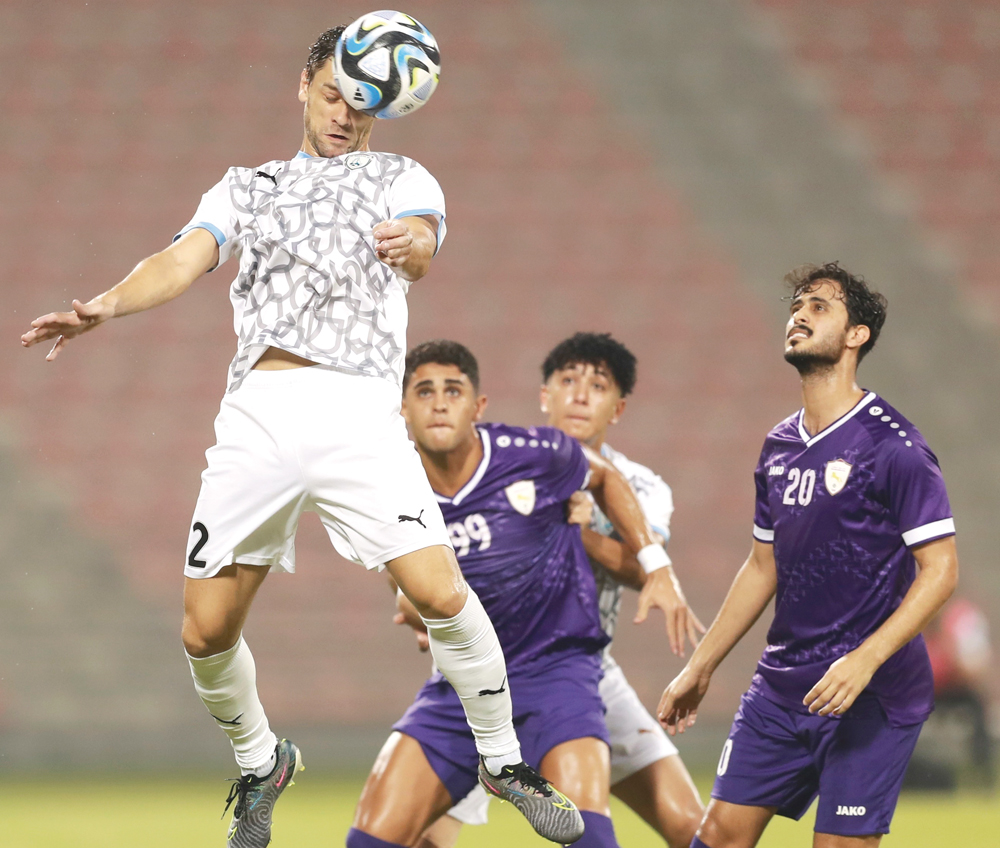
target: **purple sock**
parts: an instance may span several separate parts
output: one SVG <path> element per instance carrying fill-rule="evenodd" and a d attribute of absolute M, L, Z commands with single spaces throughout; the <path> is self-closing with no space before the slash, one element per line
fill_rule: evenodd
<path fill-rule="evenodd" d="M 689 848 L 711 848 L 708 846 L 699 839 L 697 835 L 695 835 L 692 840 L 690 844 Z"/>
<path fill-rule="evenodd" d="M 404 848 L 396 843 L 391 843 L 377 838 L 352 827 L 348 832 L 345 843 L 347 848 Z"/>
<path fill-rule="evenodd" d="M 574 848 L 620 848 L 615 836 L 613 824 L 609 817 L 589 811 L 580 811 L 585 824 L 585 832 L 582 838 L 573 844 Z"/>

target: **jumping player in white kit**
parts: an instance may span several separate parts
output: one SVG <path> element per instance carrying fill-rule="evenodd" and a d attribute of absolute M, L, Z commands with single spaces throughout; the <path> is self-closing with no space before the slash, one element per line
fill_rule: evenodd
<path fill-rule="evenodd" d="M 254 661 L 241 632 L 254 597 L 270 569 L 294 571 L 294 533 L 302 511 L 318 512 L 338 553 L 370 569 L 386 567 L 425 621 L 435 662 L 459 694 L 485 769 L 502 792 L 530 798 L 524 815 L 550 839 L 579 826 L 579 813 L 537 778 L 524 785 L 515 775 L 526 773 L 512 722 L 510 692 L 493 689 L 506 675 L 504 657 L 491 622 L 458 567 L 440 511 L 399 412 L 409 286 L 425 275 L 445 235 L 445 203 L 439 184 L 421 165 L 403 156 L 368 151 L 374 119 L 353 109 L 341 96 L 333 80 L 332 57 L 343 26 L 325 31 L 312 47 L 299 82 L 299 99 L 304 105 L 304 137 L 297 157 L 252 168 L 233 167 L 204 196 L 193 218 L 168 248 L 142 261 L 121 283 L 86 303 L 74 300 L 72 311 L 40 316 L 22 337 L 24 347 L 55 339 L 47 359 L 54 360 L 70 340 L 113 318 L 153 308 L 183 293 L 197 278 L 235 256 L 241 265 L 230 292 L 239 340 L 192 523 L 185 570 L 183 641 L 198 694 L 232 743 L 242 773 L 226 801 L 236 805 L 228 836 L 228 848 L 264 848 L 270 840 L 272 806 L 302 764 L 297 746 L 274 736 L 257 695 Z"/>
<path fill-rule="evenodd" d="M 606 440 L 609 427 L 620 420 L 636 380 L 636 359 L 631 352 L 611 335 L 581 332 L 559 343 L 545 358 L 542 368 L 541 408 L 548 417 L 547 424 L 563 431 L 602 455 L 622 472 L 634 490 L 648 522 L 664 547 L 669 539 L 673 502 L 671 489 L 658 474 L 613 449 Z M 611 748 L 611 791 L 653 827 L 672 848 L 688 848 L 704 812 L 698 793 L 673 743 L 640 700 L 611 654 L 609 645 L 604 649 L 600 687 Z M 596 579 L 602 629 L 612 638 L 617 624 L 625 585 L 618 574 L 631 574 L 626 585 L 640 590 L 645 580 L 644 569 L 617 537 L 607 517 L 594 505 L 583 529 L 583 539 Z M 487 822 L 489 797 L 479 786 L 424 832 L 422 848 L 452 848 L 463 824 L 478 825 Z M 575 498 L 593 499 L 589 494 L 579 493 Z"/>

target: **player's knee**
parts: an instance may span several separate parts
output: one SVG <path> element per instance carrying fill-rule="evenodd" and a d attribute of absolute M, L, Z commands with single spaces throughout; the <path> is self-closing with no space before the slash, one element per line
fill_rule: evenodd
<path fill-rule="evenodd" d="M 743 843 L 740 839 L 739 834 L 734 833 L 720 822 L 708 815 L 696 830 L 697 837 L 709 848 L 742 848 Z"/>
<path fill-rule="evenodd" d="M 239 629 L 234 630 L 230 623 L 223 619 L 206 619 L 186 613 L 182 626 L 182 640 L 185 649 L 189 656 L 197 658 L 203 658 L 221 653 L 234 646 L 239 639 Z"/>
<path fill-rule="evenodd" d="M 468 596 L 468 589 L 464 584 L 457 586 L 447 584 L 425 593 L 423 597 L 411 599 L 421 616 L 426 619 L 449 619 L 459 614 L 465 606 Z"/>
<path fill-rule="evenodd" d="M 702 821 L 704 811 L 695 800 L 687 805 L 672 809 L 668 821 L 664 822 L 663 834 L 670 848 L 688 848 L 692 839 L 696 834 Z"/>

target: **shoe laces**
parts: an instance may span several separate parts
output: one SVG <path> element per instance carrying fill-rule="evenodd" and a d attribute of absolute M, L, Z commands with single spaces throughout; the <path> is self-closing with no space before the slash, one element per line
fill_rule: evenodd
<path fill-rule="evenodd" d="M 241 817 L 246 805 L 246 799 L 250 790 L 255 788 L 262 780 L 251 773 L 238 778 L 229 779 L 232 783 L 226 801 L 226 805 L 220 818 L 224 818 L 230 807 L 235 800 L 236 804 L 234 812 L 234 818 L 238 819 Z"/>
<path fill-rule="evenodd" d="M 501 774 L 507 773 L 524 786 L 536 791 L 544 797 L 550 797 L 553 791 L 549 782 L 524 761 L 516 765 L 503 767 Z"/>

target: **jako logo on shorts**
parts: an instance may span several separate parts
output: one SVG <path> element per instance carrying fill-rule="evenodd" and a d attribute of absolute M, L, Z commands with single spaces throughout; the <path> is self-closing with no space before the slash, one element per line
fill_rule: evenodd
<path fill-rule="evenodd" d="M 866 813 L 866 806 L 849 806 L 839 805 L 836 812 L 836 815 L 851 816 L 864 816 Z"/>

